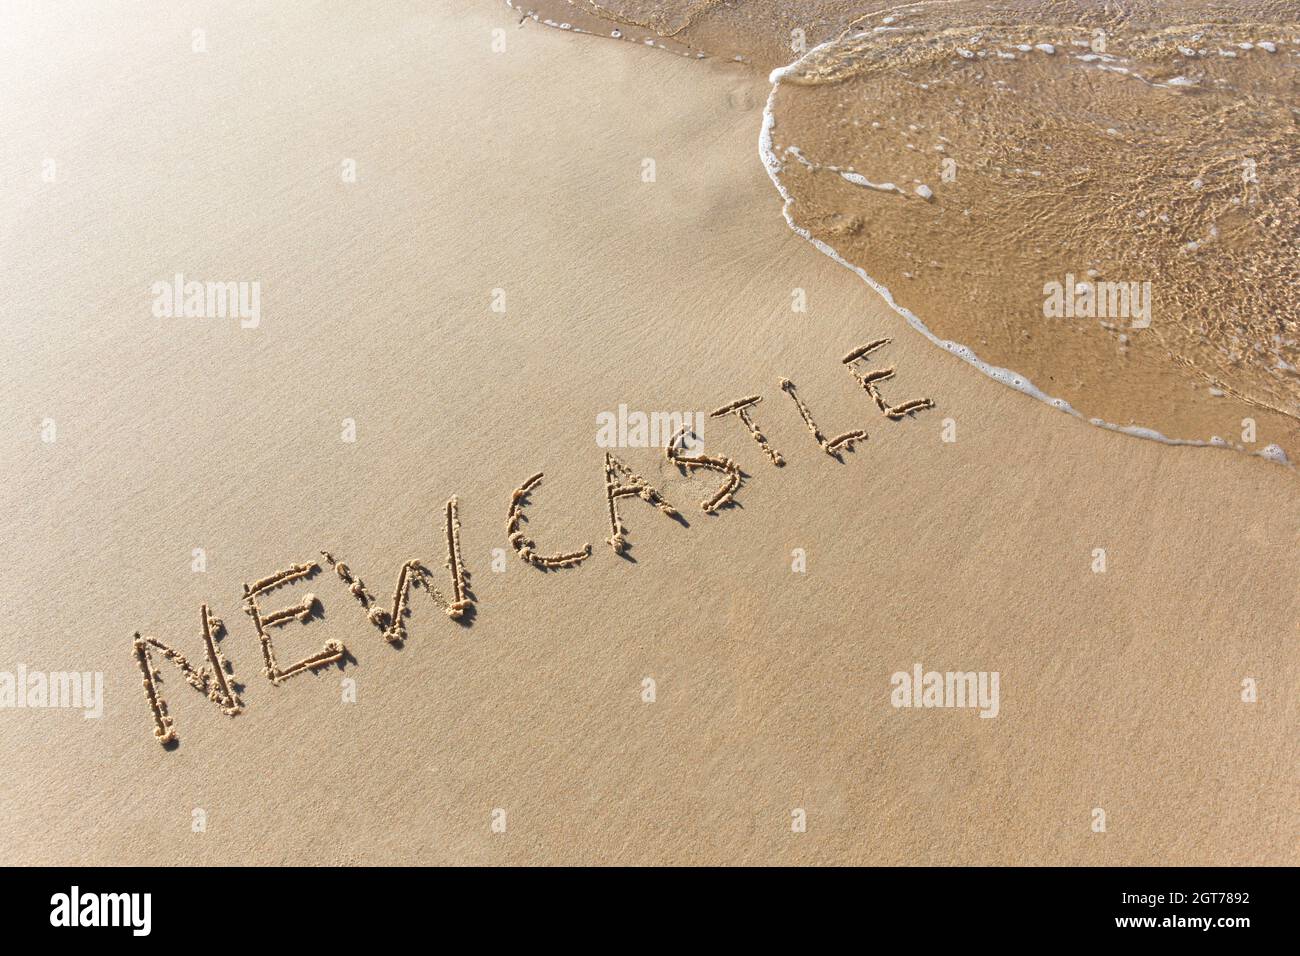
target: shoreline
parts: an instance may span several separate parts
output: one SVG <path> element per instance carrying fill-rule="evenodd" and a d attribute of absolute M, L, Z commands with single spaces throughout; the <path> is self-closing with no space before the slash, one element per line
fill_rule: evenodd
<path fill-rule="evenodd" d="M 981 360 L 975 351 L 964 344 L 936 337 L 919 317 L 895 301 L 889 289 L 872 278 L 865 269 L 846 260 L 833 248 L 796 223 L 789 211 L 793 200 L 778 176 L 783 164 L 775 155 L 772 144 L 772 131 L 775 126 L 774 103 L 782 79 L 797 69 L 802 61 L 823 48 L 838 43 L 838 38 L 815 47 L 788 65 L 772 71 L 769 78 L 772 87 L 766 102 L 758 143 L 759 154 L 768 175 L 783 200 L 782 214 L 789 228 L 819 251 L 858 276 L 914 329 L 936 346 L 961 359 L 981 373 L 1005 386 L 1096 427 L 1134 437 L 1174 446 L 1217 448 L 1235 451 L 1284 466 L 1293 471 L 1296 467 L 1276 442 L 1254 451 L 1216 436 L 1206 439 L 1182 439 L 1169 437 L 1154 429 L 1136 425 L 1121 425 L 1086 416 L 1066 401 L 1043 392 L 1026 376 L 1007 368 L 992 365 Z"/>
<path fill-rule="evenodd" d="M 1134 424 L 1123 424 L 1083 413 L 1070 402 L 1037 386 L 1031 377 L 1012 368 L 984 361 L 973 346 L 934 334 L 923 319 L 896 301 L 888 287 L 868 274 L 867 267 L 853 264 L 833 247 L 796 223 L 790 211 L 794 199 L 779 176 L 785 164 L 775 154 L 771 135 L 775 126 L 774 104 L 782 81 L 824 50 L 840 45 L 847 33 L 847 29 L 797 55 L 788 63 L 771 70 L 766 80 L 770 86 L 758 138 L 759 159 L 782 200 L 782 215 L 790 229 L 825 255 L 851 271 L 932 344 L 953 355 L 1000 384 L 1100 429 L 1171 446 L 1226 449 L 1283 466 L 1294 474 L 1296 465 L 1277 441 L 1253 448 L 1215 433 L 1204 437 L 1180 437 L 1140 423 L 1141 415 L 1134 415 Z M 609 36 L 573 23 L 557 21 L 524 4 L 516 7 L 515 0 L 505 0 L 507 6 L 545 27 L 596 38 L 631 39 L 615 28 Z M 660 51 L 690 58 L 728 62 L 686 44 L 682 50 L 648 38 L 641 42 Z M 932 5 L 955 5 L 958 0 L 933 0 L 929 3 L 900 4 L 858 16 L 853 22 L 873 16 Z M 843 173 L 847 180 L 872 185 L 855 173 Z M 1288 415 L 1278 409 L 1261 405 L 1261 411 Z M 625 24 L 618 20 L 596 20 L 614 27 Z M 591 14 L 573 9 L 588 18 Z M 839 167 L 825 167 L 838 173 Z M 747 61 L 745 68 L 754 69 Z"/>

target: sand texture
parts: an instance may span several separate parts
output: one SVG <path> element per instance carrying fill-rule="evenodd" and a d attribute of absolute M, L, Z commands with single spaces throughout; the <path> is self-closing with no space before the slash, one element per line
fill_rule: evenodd
<path fill-rule="evenodd" d="M 396 3 L 369 10 L 334 4 L 89 4 L 2 14 L 0 177 L 4 402 L 0 407 L 0 670 L 102 672 L 103 717 L 68 709 L 0 708 L 0 857 L 7 863 L 546 863 L 1231 864 L 1300 862 L 1296 764 L 1298 519 L 1294 470 L 1234 451 L 1167 446 L 1098 429 L 993 381 L 924 339 L 856 276 L 791 232 L 756 147 L 769 83 L 746 66 L 551 30 L 493 2 Z M 892 706 L 891 674 L 930 669 L 1000 674 L 999 714 Z M 260 283 L 260 318 L 155 316 L 152 285 L 175 276 Z M 705 457 L 683 465 L 683 447 L 605 447 L 597 418 L 620 407 L 688 413 Z"/>

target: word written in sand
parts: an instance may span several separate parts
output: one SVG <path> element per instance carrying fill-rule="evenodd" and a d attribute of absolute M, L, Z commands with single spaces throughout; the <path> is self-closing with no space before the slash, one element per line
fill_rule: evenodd
<path fill-rule="evenodd" d="M 317 617 L 319 599 L 309 592 L 295 603 L 269 611 L 264 606 L 278 588 L 314 578 L 326 566 L 335 573 L 341 586 L 358 602 L 366 620 L 392 645 L 404 643 L 412 589 L 423 589 L 449 618 L 466 624 L 475 605 L 461 548 L 458 502 L 454 495 L 445 505 L 442 524 L 446 549 L 444 568 L 451 584 L 446 594 L 434 585 L 434 575 L 416 558 L 400 564 L 392 597 L 383 605 L 350 566 L 327 551 L 320 551 L 320 561 L 299 562 L 244 586 L 243 610 L 250 618 L 261 649 L 264 676 L 275 686 L 297 675 L 318 670 L 344 660 L 348 653 L 341 641 L 329 640 L 316 652 L 286 665 L 276 654 L 274 632 L 290 622 L 308 623 Z M 219 648 L 226 629 L 205 603 L 199 608 L 204 663 L 196 669 L 179 650 L 156 638 L 133 635 L 133 648 L 157 740 L 166 746 L 178 740 L 162 688 L 159 658 L 174 665 L 188 684 L 217 704 L 222 713 L 233 717 L 244 708 L 232 667 Z M 698 433 L 685 422 L 675 429 L 664 447 L 665 458 L 684 474 L 710 472 L 717 476 L 717 488 L 697 504 L 705 514 L 716 514 L 733 503 L 745 477 L 736 461 L 724 455 L 687 454 L 702 447 Z M 671 519 L 686 523 L 680 512 L 663 494 L 611 452 L 604 452 L 604 471 L 609 533 L 606 542 L 616 554 L 625 554 L 630 544 L 619 503 L 638 498 Z M 529 497 L 542 484 L 543 472 L 535 473 L 511 493 L 505 531 L 507 541 L 523 562 L 545 571 L 577 567 L 593 556 L 590 542 L 573 549 L 545 553 L 523 529 Z M 928 397 L 891 405 L 878 388 L 895 375 L 892 367 L 864 372 L 858 365 L 890 341 L 881 338 L 849 353 L 841 361 L 886 418 L 897 421 L 934 405 Z M 814 441 L 828 455 L 840 461 L 843 453 L 869 438 L 866 429 L 855 429 L 827 438 L 791 380 L 781 377 L 779 386 L 791 399 Z M 754 418 L 762 397 L 754 394 L 720 406 L 708 417 L 721 419 L 734 415 L 774 467 L 784 467 L 785 459 L 768 441 Z"/>

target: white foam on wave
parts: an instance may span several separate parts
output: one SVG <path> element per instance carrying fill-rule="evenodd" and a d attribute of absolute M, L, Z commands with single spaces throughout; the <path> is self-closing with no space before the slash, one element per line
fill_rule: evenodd
<path fill-rule="evenodd" d="M 875 183 L 858 173 L 850 171 L 840 171 L 839 174 L 845 180 L 855 185 L 880 191 L 902 193 L 902 191 L 898 186 L 891 182 L 881 183 Z"/>
<path fill-rule="evenodd" d="M 791 213 L 794 200 L 780 179 L 782 164 L 773 150 L 774 111 L 775 101 L 782 79 L 796 71 L 803 60 L 838 42 L 834 38 L 812 48 L 791 64 L 771 71 L 768 78 L 772 87 L 764 107 L 759 139 L 759 154 L 770 179 L 783 200 L 782 213 L 789 228 L 824 254 L 856 274 L 914 329 L 936 345 L 966 362 L 987 376 L 1009 387 L 1100 428 L 1176 446 L 1221 447 L 1247 452 L 1243 446 L 1226 442 L 1217 435 L 1208 440 L 1171 438 L 1154 429 L 1132 425 L 1121 425 L 1096 418 L 1086 418 L 1067 401 L 1043 392 L 1026 375 L 983 361 L 969 346 L 936 336 L 916 315 L 896 302 L 888 288 L 874 279 L 864 269 L 849 262 L 833 248 L 796 223 Z M 1290 466 L 1290 461 L 1282 448 L 1274 443 L 1259 451 L 1249 453 L 1268 460 Z M 871 185 L 859 173 L 841 174 L 843 178 Z M 803 159 L 796 147 L 786 147 L 787 151 L 793 151 Z"/>

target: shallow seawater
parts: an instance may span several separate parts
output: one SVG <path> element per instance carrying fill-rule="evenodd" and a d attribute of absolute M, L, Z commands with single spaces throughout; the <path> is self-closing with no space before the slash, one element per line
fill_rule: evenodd
<path fill-rule="evenodd" d="M 1300 171 L 1300 97 L 1300 4 L 1275 2 L 1191 3 L 978 2 L 754 4 L 699 0 L 693 3 L 553 3 L 540 16 L 575 27 L 695 55 L 735 57 L 773 74 L 767 162 L 793 225 L 866 275 L 938 338 L 962 344 L 988 365 L 1012 370 L 1027 391 L 1067 404 L 1085 417 L 1186 441 L 1217 439 L 1253 452 L 1277 443 L 1294 461 L 1300 451 Z"/>

